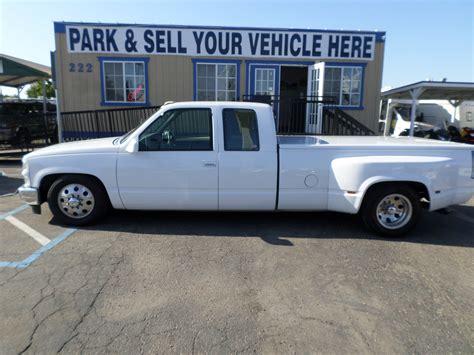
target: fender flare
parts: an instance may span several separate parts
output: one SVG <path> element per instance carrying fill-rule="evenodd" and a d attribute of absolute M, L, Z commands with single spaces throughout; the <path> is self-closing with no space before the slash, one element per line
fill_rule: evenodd
<path fill-rule="evenodd" d="M 41 190 L 41 185 L 48 176 L 57 175 L 63 175 L 74 174 L 92 177 L 96 179 L 101 183 L 104 188 L 107 195 L 114 208 L 124 208 L 121 200 L 116 198 L 114 191 L 110 190 L 100 177 L 89 173 L 85 173 L 80 169 L 72 167 L 63 167 L 59 168 L 46 168 L 41 170 L 36 173 L 31 185 Z"/>
<path fill-rule="evenodd" d="M 385 175 L 383 176 L 377 176 L 371 177 L 363 181 L 358 192 L 360 196 L 356 201 L 355 208 L 359 211 L 363 201 L 368 191 L 374 186 L 381 183 L 386 183 L 391 182 L 399 184 L 407 183 L 406 184 L 414 183 L 423 185 L 426 189 L 428 193 L 428 201 L 432 193 L 429 182 L 425 179 L 419 177 L 421 176 L 407 176 L 403 180 L 395 176 Z"/>

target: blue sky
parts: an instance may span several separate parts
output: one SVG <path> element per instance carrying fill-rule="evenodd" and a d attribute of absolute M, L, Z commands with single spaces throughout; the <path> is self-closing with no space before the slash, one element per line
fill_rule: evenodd
<path fill-rule="evenodd" d="M 387 32 L 384 66 L 383 85 L 394 87 L 430 78 L 438 80 L 444 77 L 451 81 L 474 81 L 474 1 L 430 1 L 426 0 L 396 1 L 316 1 L 287 0 L 283 1 L 212 0 L 200 1 L 116 1 L 40 1 L 0 0 L 0 52 L 49 65 L 49 52 L 54 49 L 53 21 L 72 21 L 124 23 L 203 25 L 271 27 L 364 30 L 379 30 Z"/>

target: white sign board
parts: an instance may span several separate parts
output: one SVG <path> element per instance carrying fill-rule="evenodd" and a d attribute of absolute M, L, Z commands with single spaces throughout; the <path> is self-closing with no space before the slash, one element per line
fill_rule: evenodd
<path fill-rule="evenodd" d="M 172 55 L 201 56 L 264 57 L 300 59 L 338 59 L 373 60 L 376 40 L 375 34 L 350 32 L 302 31 L 280 30 L 255 30 L 155 27 L 140 27 L 92 25 L 66 25 L 67 48 L 69 53 L 107 53 L 149 55 Z"/>

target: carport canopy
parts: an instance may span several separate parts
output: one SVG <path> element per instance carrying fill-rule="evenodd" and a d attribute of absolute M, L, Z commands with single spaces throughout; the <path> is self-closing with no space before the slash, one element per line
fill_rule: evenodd
<path fill-rule="evenodd" d="M 421 81 L 419 82 L 386 91 L 381 93 L 382 100 L 391 99 L 399 99 L 412 100 L 412 105 L 410 119 L 410 136 L 414 136 L 414 128 L 417 100 L 448 100 L 455 108 L 460 105 L 463 101 L 469 101 L 474 100 L 474 82 L 458 82 L 436 81 Z"/>
<path fill-rule="evenodd" d="M 51 78 L 51 68 L 47 66 L 22 59 L 3 54 L 0 53 L 0 86 L 8 86 L 10 87 L 19 88 L 25 85 L 38 81 L 42 81 Z"/>

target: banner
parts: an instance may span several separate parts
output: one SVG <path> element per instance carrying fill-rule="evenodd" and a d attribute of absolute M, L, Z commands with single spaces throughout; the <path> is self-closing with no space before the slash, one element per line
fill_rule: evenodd
<path fill-rule="evenodd" d="M 376 39 L 374 34 L 351 32 L 303 31 L 279 30 L 252 30 L 154 27 L 96 26 L 89 25 L 79 26 L 66 25 L 67 48 L 69 53 L 99 53 L 145 55 L 171 55 L 233 57 L 265 57 L 299 59 L 338 59 L 373 60 Z"/>

